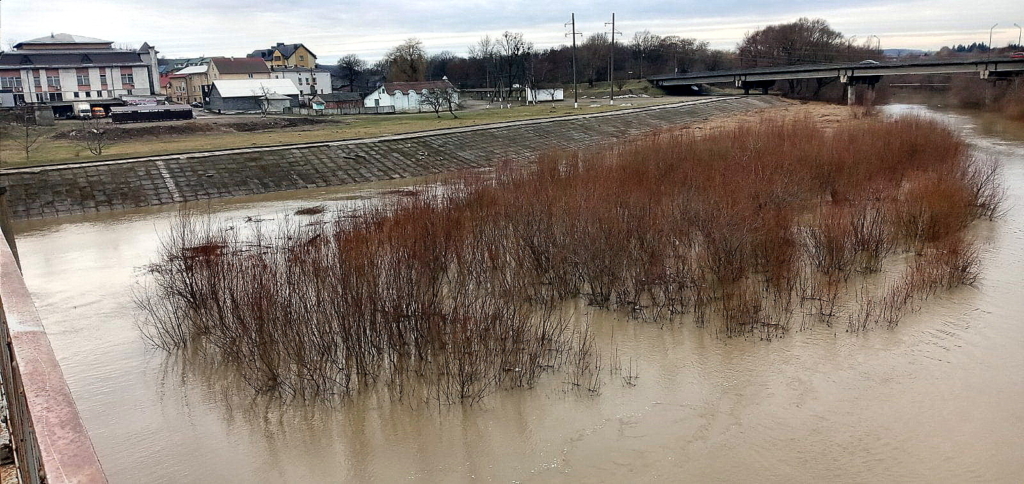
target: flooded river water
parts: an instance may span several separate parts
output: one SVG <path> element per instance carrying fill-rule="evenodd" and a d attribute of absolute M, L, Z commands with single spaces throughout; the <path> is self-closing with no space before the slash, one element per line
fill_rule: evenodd
<path fill-rule="evenodd" d="M 856 335 L 821 325 L 774 341 L 718 337 L 691 326 L 643 324 L 610 314 L 598 314 L 591 320 L 605 349 L 615 344 L 627 367 L 630 356 L 639 376 L 634 387 L 608 376 L 598 396 L 568 394 L 556 373 L 533 389 L 499 393 L 472 407 L 441 407 L 364 396 L 332 408 L 252 402 L 228 376 L 177 363 L 164 352 L 147 347 L 136 328 L 131 290 L 142 266 L 155 258 L 158 236 L 174 219 L 174 207 L 22 223 L 18 240 L 25 276 L 71 389 L 110 481 L 118 483 L 181 482 L 497 481 L 504 482 L 641 482 L 645 481 L 724 482 L 1024 482 L 1024 126 L 937 112 L 914 106 L 894 104 L 885 110 L 941 116 L 958 126 L 982 154 L 1004 160 L 1008 213 L 996 223 L 981 223 L 976 232 L 983 241 L 983 276 L 978 285 L 938 294 L 892 331 L 880 328 Z M 216 216 L 241 221 L 247 216 L 276 217 L 319 202 L 334 208 L 355 203 L 371 186 L 212 202 Z"/>

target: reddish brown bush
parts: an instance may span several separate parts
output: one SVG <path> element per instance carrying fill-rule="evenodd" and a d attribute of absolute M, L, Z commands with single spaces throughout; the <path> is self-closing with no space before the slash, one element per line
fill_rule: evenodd
<path fill-rule="evenodd" d="M 886 257 L 903 249 L 920 254 L 905 275 L 877 298 L 861 290 L 860 309 L 851 319 L 850 330 L 864 329 L 869 321 L 892 327 L 913 301 L 938 288 L 973 283 L 977 275 L 977 251 L 960 236 L 971 220 L 996 214 L 999 198 L 997 169 L 972 159 L 966 144 L 943 125 L 920 119 L 864 120 L 826 132 L 809 119 L 785 120 L 766 118 L 757 124 L 702 134 L 663 133 L 610 149 L 542 155 L 534 166 L 501 166 L 489 178 L 473 174 L 453 177 L 439 189 L 411 197 L 389 197 L 355 217 L 336 216 L 329 224 L 286 224 L 268 233 L 257 223 L 248 236 L 226 229 L 202 229 L 185 216 L 152 269 L 153 288 L 139 298 L 150 317 L 142 327 L 157 344 L 170 348 L 199 345 L 236 368 L 256 390 L 315 396 L 344 394 L 381 381 L 403 391 L 411 379 L 425 383 L 430 399 L 474 402 L 493 389 L 531 385 L 543 371 L 562 367 L 573 387 L 600 388 L 594 376 L 601 365 L 590 334 L 555 315 L 561 301 L 579 298 L 599 307 L 620 307 L 648 320 L 683 314 L 724 334 L 772 338 L 786 331 L 800 308 L 829 324 L 844 310 L 849 281 L 855 271 L 878 272 Z"/>

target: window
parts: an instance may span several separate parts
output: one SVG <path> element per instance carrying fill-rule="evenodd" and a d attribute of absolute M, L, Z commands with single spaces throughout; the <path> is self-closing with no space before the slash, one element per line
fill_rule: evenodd
<path fill-rule="evenodd" d="M 275 62 L 280 62 L 282 59 L 283 58 L 279 55 L 274 55 L 273 59 L 274 59 Z"/>
<path fill-rule="evenodd" d="M 76 91 L 76 92 L 73 93 L 73 97 L 77 99 L 78 98 L 80 97 L 80 93 Z"/>
<path fill-rule="evenodd" d="M 106 86 L 107 84 L 107 78 L 106 74 L 100 74 L 100 83 L 102 86 Z"/>
<path fill-rule="evenodd" d="M 36 93 L 36 100 L 41 103 L 46 101 L 47 98 L 46 97 L 44 93 Z"/>
<path fill-rule="evenodd" d="M 121 76 L 121 83 L 125 85 L 133 85 L 134 83 L 134 79 L 133 74 L 129 73 L 122 73 Z"/>
<path fill-rule="evenodd" d="M 56 93 L 48 93 L 49 99 L 49 101 L 54 102 L 59 102 L 63 101 L 63 97 L 62 93 L 58 92 Z"/>
<path fill-rule="evenodd" d="M 33 81 L 35 87 L 40 88 L 41 86 L 41 80 L 39 76 L 34 76 Z"/>
<path fill-rule="evenodd" d="M 126 91 L 128 96 L 129 94 L 129 96 L 133 94 L 132 90 L 130 89 L 129 89 L 127 90 Z"/>
<path fill-rule="evenodd" d="M 88 74 L 78 74 L 76 75 L 77 83 L 79 86 L 89 86 L 90 82 Z"/>
<path fill-rule="evenodd" d="M 85 91 L 85 97 L 87 98 L 91 98 L 92 96 L 92 91 Z"/>
<path fill-rule="evenodd" d="M 12 77 L 0 77 L 0 88 L 11 89 L 9 88 L 21 87 L 21 80 L 20 76 L 18 77 L 10 76 Z"/>
<path fill-rule="evenodd" d="M 102 91 L 96 91 L 96 97 L 99 98 L 103 96 Z"/>
<path fill-rule="evenodd" d="M 47 83 L 49 87 L 58 89 L 61 87 L 60 78 L 58 75 L 47 75 Z"/>
<path fill-rule="evenodd" d="M 300 62 L 305 61 L 305 59 L 304 55 L 299 55 L 299 60 Z"/>
<path fill-rule="evenodd" d="M 20 76 L 14 76 L 10 77 L 0 77 L 0 88 L 4 88 L 9 89 L 14 88 L 18 88 L 22 87 L 22 80 Z"/>
<path fill-rule="evenodd" d="M 13 97 L 15 105 L 18 105 L 25 104 L 25 99 L 23 94 L 14 94 Z"/>
<path fill-rule="evenodd" d="M 248 74 L 248 78 L 253 78 L 253 74 L 249 73 L 251 74 Z"/>

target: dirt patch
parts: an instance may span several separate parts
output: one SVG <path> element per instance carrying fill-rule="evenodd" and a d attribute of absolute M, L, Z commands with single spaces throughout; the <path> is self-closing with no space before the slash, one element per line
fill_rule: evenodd
<path fill-rule="evenodd" d="M 215 119 L 176 123 L 147 124 L 141 126 L 102 124 L 102 129 L 108 134 L 108 138 L 113 141 L 128 141 L 142 139 L 166 138 L 187 135 L 213 133 L 242 133 L 288 129 L 296 129 L 328 123 L 344 123 L 338 120 L 294 117 L 276 117 L 274 118 L 247 118 L 243 120 L 233 120 Z M 80 126 L 69 130 L 58 131 L 51 139 L 75 141 L 82 137 L 86 129 Z"/>
<path fill-rule="evenodd" d="M 764 122 L 765 116 L 780 118 L 809 118 L 814 120 L 816 126 L 829 130 L 833 129 L 846 122 L 866 117 L 865 108 L 857 106 L 853 107 L 819 102 L 796 101 L 788 100 L 789 105 L 751 111 L 728 116 L 718 116 L 705 122 L 692 124 L 678 129 L 683 130 L 695 129 L 700 130 L 728 129 L 740 125 L 745 125 Z"/>
<path fill-rule="evenodd" d="M 258 118 L 252 119 L 242 122 L 231 123 L 223 125 L 236 132 L 250 132 L 277 129 L 282 129 L 311 126 L 322 124 L 341 123 L 341 121 L 330 119 L 296 117 L 294 118 Z"/>

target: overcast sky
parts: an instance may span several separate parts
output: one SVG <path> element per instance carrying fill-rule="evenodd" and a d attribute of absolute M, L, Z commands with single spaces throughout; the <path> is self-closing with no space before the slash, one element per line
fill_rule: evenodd
<path fill-rule="evenodd" d="M 734 49 L 744 33 L 774 23 L 792 21 L 801 16 L 826 18 L 837 31 L 863 39 L 877 34 L 883 48 L 937 49 L 943 45 L 988 41 L 989 28 L 997 22 L 992 44 L 1003 45 L 1017 40 L 1019 30 L 1013 24 L 1024 25 L 1024 0 L 928 0 L 924 1 L 842 0 L 745 1 L 671 0 L 590 1 L 565 0 L 465 0 L 450 3 L 436 0 L 348 1 L 298 0 L 271 3 L 246 0 L 179 0 L 168 2 L 129 0 L 0 0 L 0 40 L 6 50 L 11 43 L 55 33 L 70 33 L 137 45 L 148 41 L 167 57 L 214 56 L 240 56 L 278 42 L 306 44 L 319 58 L 320 63 L 332 63 L 343 54 L 354 53 L 373 61 L 392 46 L 411 36 L 421 39 L 430 53 L 446 49 L 461 54 L 483 35 L 497 35 L 506 30 L 521 32 L 540 49 L 567 42 L 564 24 L 575 11 L 578 30 L 587 35 L 608 30 L 604 24 L 615 10 L 618 30 L 627 38 L 643 28 L 660 35 L 677 35 L 707 40 L 716 48 Z"/>

